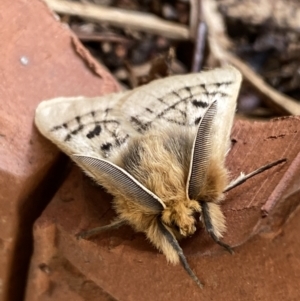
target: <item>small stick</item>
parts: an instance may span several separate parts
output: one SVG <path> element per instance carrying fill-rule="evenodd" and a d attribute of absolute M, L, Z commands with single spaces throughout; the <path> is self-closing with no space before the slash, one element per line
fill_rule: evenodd
<path fill-rule="evenodd" d="M 201 22 L 198 23 L 197 34 L 195 42 L 194 52 L 193 59 L 192 68 L 192 72 L 198 72 L 202 69 L 203 61 L 204 56 L 203 56 L 205 48 L 206 42 L 205 44 L 206 40 L 207 28 L 205 23 L 201 21 Z"/>
<path fill-rule="evenodd" d="M 91 4 L 74 2 L 63 0 L 44 0 L 50 8 L 56 12 L 61 14 L 74 15 L 89 19 L 97 22 L 111 25 L 123 28 L 128 28 L 134 30 L 142 31 L 167 37 L 168 38 L 180 40 L 188 40 L 190 36 L 188 27 L 186 26 L 163 20 L 153 15 L 144 13 L 128 11 L 127 10 L 117 9 Z"/>
<path fill-rule="evenodd" d="M 203 63 L 205 46 L 206 46 L 207 28 L 206 24 L 203 20 L 202 13 L 202 2 L 198 0 L 191 0 L 190 25 L 191 37 L 193 37 L 195 41 L 193 59 L 191 72 L 199 72 L 202 68 Z"/>

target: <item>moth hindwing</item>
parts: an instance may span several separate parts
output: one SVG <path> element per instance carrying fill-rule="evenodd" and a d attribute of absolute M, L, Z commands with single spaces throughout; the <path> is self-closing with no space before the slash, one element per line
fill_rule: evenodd
<path fill-rule="evenodd" d="M 201 288 L 201 283 L 189 266 L 177 241 L 194 233 L 199 222 L 196 218 L 200 213 L 206 230 L 217 243 L 231 250 L 221 239 L 225 229 L 225 219 L 220 207 L 224 191 L 228 185 L 227 172 L 225 165 L 225 158 L 230 146 L 230 135 L 236 104 L 236 100 L 241 80 L 241 74 L 231 66 L 195 74 L 176 76 L 154 81 L 149 84 L 130 91 L 92 98 L 80 97 L 58 98 L 42 102 L 36 110 L 35 122 L 40 132 L 67 154 L 90 176 L 114 196 L 113 202 L 119 219 L 104 228 L 116 228 L 125 223 L 129 224 L 137 231 L 144 232 L 149 239 L 166 257 L 169 262 L 176 263 L 181 262 L 184 268 Z M 99 228 L 80 234 L 84 237 L 105 229 Z"/>

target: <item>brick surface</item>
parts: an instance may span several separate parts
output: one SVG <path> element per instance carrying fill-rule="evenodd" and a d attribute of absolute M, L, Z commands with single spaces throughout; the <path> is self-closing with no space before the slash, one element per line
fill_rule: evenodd
<path fill-rule="evenodd" d="M 0 4 L 0 37 L 1 41 L 0 54 L 1 75 L 0 99 L 0 217 L 0 300 L 20 300 L 25 283 L 27 266 L 32 249 L 32 224 L 44 207 L 51 192 L 57 183 L 57 176 L 53 170 L 48 178 L 50 168 L 58 167 L 54 163 L 63 164 L 63 160 L 59 160 L 59 153 L 56 148 L 39 134 L 33 124 L 34 109 L 41 100 L 63 95 L 67 96 L 83 94 L 93 96 L 118 90 L 118 85 L 110 75 L 93 60 L 65 26 L 59 23 L 57 19 L 42 1 L 30 1 L 18 0 L 14 1 L 2 0 Z M 49 191 L 48 197 L 44 194 Z"/>
<path fill-rule="evenodd" d="M 54 300 L 56 295 L 67 296 L 74 294 L 78 300 L 184 300 L 216 300 L 299 300 L 300 296 L 298 285 L 300 278 L 300 246 L 297 239 L 300 228 L 300 212 L 295 210 L 299 204 L 300 188 L 299 181 L 300 119 L 295 117 L 274 120 L 267 123 L 239 121 L 235 123 L 232 137 L 234 144 L 228 156 L 227 163 L 233 177 L 238 176 L 241 171 L 249 172 L 260 166 L 284 157 L 289 161 L 259 175 L 228 193 L 223 209 L 227 218 L 228 231 L 223 240 L 236 247 L 234 256 L 229 255 L 218 246 L 201 230 L 181 243 L 190 265 L 206 286 L 201 291 L 188 276 L 181 266 L 168 265 L 164 257 L 147 242 L 142 234 L 136 233 L 127 226 L 115 231 L 110 231 L 87 240 L 77 240 L 74 235 L 82 230 L 109 223 L 116 216 L 110 205 L 111 197 L 100 187 L 98 187 L 75 166 L 70 174 L 34 227 L 35 249 L 30 271 L 26 300 Z"/>

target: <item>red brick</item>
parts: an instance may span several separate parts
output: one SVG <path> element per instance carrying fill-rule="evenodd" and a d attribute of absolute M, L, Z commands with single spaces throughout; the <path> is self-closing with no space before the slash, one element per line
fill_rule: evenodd
<path fill-rule="evenodd" d="M 83 94 L 91 96 L 99 95 L 117 90 L 118 86 L 114 79 L 90 57 L 84 52 L 79 55 L 80 44 L 68 29 L 58 21 L 42 1 L 14 1 L 2 0 L 0 4 L 0 15 L 1 23 L 0 38 L 1 42 L 0 53 L 1 76 L 0 97 L 1 101 L 0 112 L 0 218 L 0 300 L 13 300 L 22 296 L 22 286 L 26 280 L 26 269 L 32 247 L 31 231 L 33 222 L 36 218 L 47 200 L 44 194 L 42 199 L 38 198 L 42 182 L 58 157 L 58 150 L 38 133 L 33 123 L 34 112 L 37 105 L 41 100 L 63 95 L 67 96 Z"/>
<path fill-rule="evenodd" d="M 75 166 L 71 173 L 34 226 L 35 248 L 29 276 L 29 282 L 26 300 L 56 300 L 54 296 L 66 296 L 64 300 L 69 300 L 73 294 L 81 300 L 118 300 L 122 301 L 147 300 L 219 300 L 299 300 L 300 294 L 298 287 L 300 276 L 300 246 L 297 239 L 300 228 L 300 212 L 294 210 L 299 204 L 300 188 L 299 184 L 300 118 L 292 117 L 265 122 L 252 123 L 244 121 L 236 122 L 232 135 L 235 142 L 228 156 L 227 162 L 233 178 L 241 172 L 249 172 L 262 165 L 284 157 L 288 161 L 261 174 L 229 192 L 223 208 L 227 218 L 228 229 L 224 241 L 239 247 L 235 248 L 235 255 L 231 256 L 217 245 L 201 230 L 181 243 L 190 265 L 206 286 L 201 291 L 188 276 L 181 266 L 168 265 L 165 258 L 146 241 L 143 234 L 137 233 L 127 226 L 115 231 L 110 231 L 87 240 L 76 240 L 75 234 L 82 230 L 109 223 L 115 216 L 110 204 L 111 197 L 98 187 Z M 261 210 L 270 202 L 274 202 L 266 217 Z M 286 203 L 291 210 L 284 210 Z M 296 216 L 285 224 L 292 215 Z"/>

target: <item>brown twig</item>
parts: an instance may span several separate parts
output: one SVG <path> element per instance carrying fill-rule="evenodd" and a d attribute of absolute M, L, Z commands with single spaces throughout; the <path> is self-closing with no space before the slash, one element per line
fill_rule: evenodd
<path fill-rule="evenodd" d="M 124 10 L 111 8 L 93 4 L 72 2 L 64 0 L 45 0 L 49 7 L 58 13 L 70 15 L 74 15 L 89 19 L 101 23 L 105 23 L 113 26 L 146 32 L 163 36 L 172 39 L 185 40 L 189 39 L 189 30 L 187 26 L 165 21 L 153 15 L 139 12 L 138 13 Z"/>
<path fill-rule="evenodd" d="M 203 62 L 206 38 L 207 28 L 205 22 L 203 22 L 202 11 L 202 1 L 196 0 L 190 0 L 191 4 L 190 23 L 190 27 L 191 37 L 193 37 L 195 41 L 193 59 L 191 71 L 194 72 L 198 72 L 201 70 Z"/>
<path fill-rule="evenodd" d="M 80 40 L 82 41 L 105 42 L 118 43 L 129 44 L 132 42 L 128 39 L 112 34 L 93 33 L 89 33 L 83 32 L 77 29 L 72 28 L 73 31 Z"/>
<path fill-rule="evenodd" d="M 190 0 L 190 10 L 189 21 L 190 35 L 192 38 L 196 37 L 197 33 L 198 26 L 199 20 L 199 12 L 201 4 L 201 0 Z"/>
<path fill-rule="evenodd" d="M 206 43 L 205 44 L 206 39 L 207 29 L 205 22 L 199 22 L 198 25 L 197 35 L 195 40 L 194 55 L 193 54 L 192 72 L 199 72 L 202 68 L 204 56 L 204 52 Z"/>

